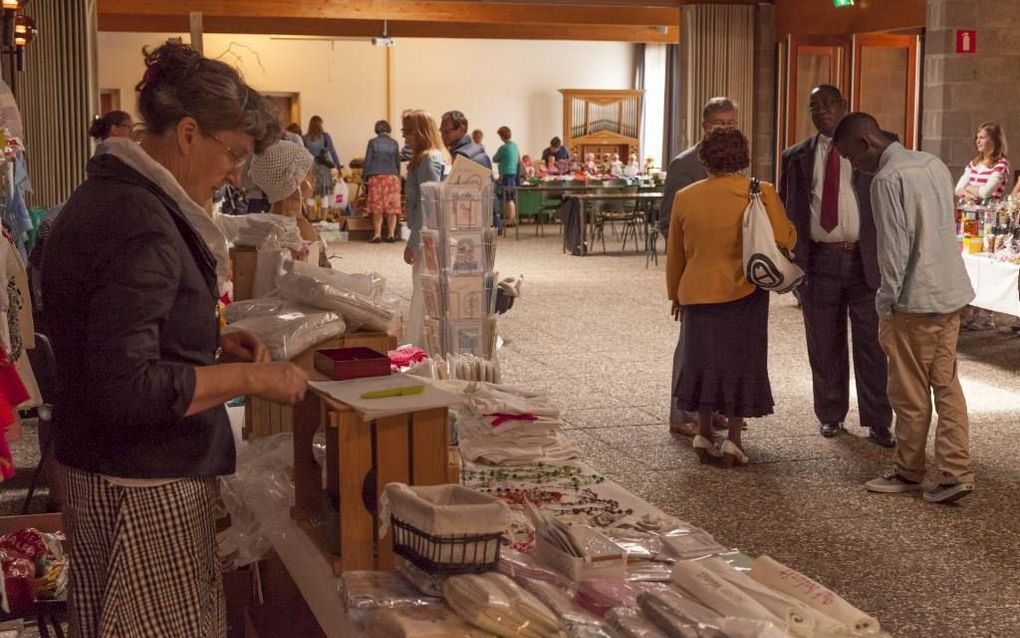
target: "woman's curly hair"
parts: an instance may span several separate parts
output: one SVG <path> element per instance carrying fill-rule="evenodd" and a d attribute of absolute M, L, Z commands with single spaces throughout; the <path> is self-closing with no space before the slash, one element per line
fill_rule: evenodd
<path fill-rule="evenodd" d="M 731 127 L 722 127 L 710 131 L 701 142 L 698 152 L 699 158 L 709 172 L 717 174 L 738 172 L 750 166 L 750 156 L 748 140 L 738 129 Z"/>

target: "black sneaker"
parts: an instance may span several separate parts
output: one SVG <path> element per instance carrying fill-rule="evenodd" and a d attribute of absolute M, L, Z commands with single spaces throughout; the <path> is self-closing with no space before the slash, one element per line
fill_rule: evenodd
<path fill-rule="evenodd" d="M 950 504 L 970 494 L 974 491 L 975 487 L 972 483 L 956 483 L 954 484 L 936 484 L 924 491 L 923 497 L 926 502 L 940 504 Z"/>
<path fill-rule="evenodd" d="M 912 491 L 917 491 L 923 489 L 921 483 L 909 480 L 900 475 L 894 470 L 888 470 L 880 477 L 866 482 L 865 486 L 868 491 L 880 493 L 900 493 Z"/>

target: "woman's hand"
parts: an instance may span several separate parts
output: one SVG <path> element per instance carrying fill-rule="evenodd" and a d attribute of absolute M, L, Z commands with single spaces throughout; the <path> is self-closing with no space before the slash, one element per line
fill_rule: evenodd
<path fill-rule="evenodd" d="M 306 372 L 297 366 L 289 362 L 272 362 L 260 364 L 255 372 L 255 380 L 256 390 L 253 394 L 262 398 L 279 403 L 294 404 L 304 399 L 308 381 L 308 376 Z"/>
<path fill-rule="evenodd" d="M 220 346 L 224 355 L 228 356 L 231 361 L 253 363 L 265 363 L 270 361 L 268 349 L 256 335 L 250 332 L 241 330 L 222 333 L 220 337 Z"/>
<path fill-rule="evenodd" d="M 410 245 L 405 246 L 404 255 L 404 260 L 406 264 L 411 265 L 415 264 L 416 254 L 417 251 L 413 249 Z"/>
<path fill-rule="evenodd" d="M 679 322 L 682 318 L 683 314 L 683 308 L 678 301 L 672 301 L 672 307 L 671 312 L 674 320 Z"/>

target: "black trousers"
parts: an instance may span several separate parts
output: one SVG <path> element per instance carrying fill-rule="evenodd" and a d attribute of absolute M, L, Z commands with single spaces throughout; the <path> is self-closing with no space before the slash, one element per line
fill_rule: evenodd
<path fill-rule="evenodd" d="M 844 421 L 849 408 L 849 375 L 848 318 L 851 339 L 860 421 L 863 427 L 888 428 L 892 422 L 892 411 L 887 395 L 887 360 L 878 340 L 878 318 L 875 306 L 875 290 L 867 285 L 859 250 L 823 249 L 813 245 L 811 263 L 805 284 L 800 287 L 809 357 L 813 380 L 814 409 L 818 420 L 823 423 Z"/>

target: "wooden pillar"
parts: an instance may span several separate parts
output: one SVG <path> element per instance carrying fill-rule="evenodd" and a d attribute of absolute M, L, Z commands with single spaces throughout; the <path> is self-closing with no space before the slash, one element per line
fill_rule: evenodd
<path fill-rule="evenodd" d="M 203 13 L 191 11 L 189 15 L 191 42 L 192 47 L 201 54 L 204 54 L 203 35 L 204 31 L 203 24 Z"/>

